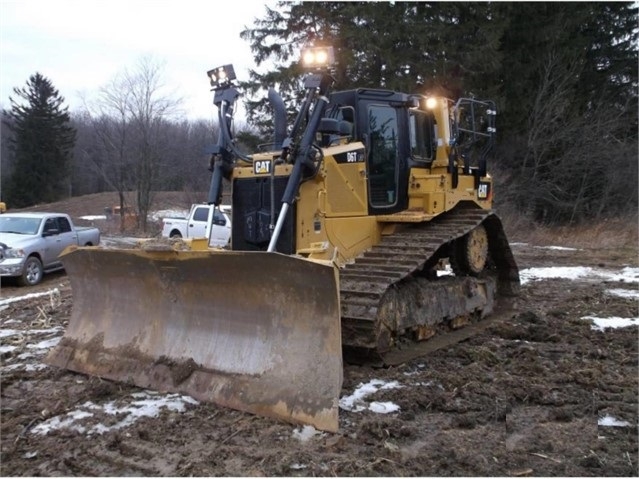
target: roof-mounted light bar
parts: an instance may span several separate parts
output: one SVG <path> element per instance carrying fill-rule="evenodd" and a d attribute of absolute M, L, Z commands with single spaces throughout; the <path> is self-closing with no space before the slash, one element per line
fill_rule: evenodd
<path fill-rule="evenodd" d="M 306 69 L 315 70 L 328 68 L 334 65 L 335 61 L 334 51 L 333 47 L 314 47 L 310 48 L 302 49 L 302 64 Z"/>
<path fill-rule="evenodd" d="M 236 79 L 236 77 L 232 63 L 215 68 L 211 70 L 207 71 L 207 76 L 209 77 L 211 86 L 214 88 L 220 88 L 228 85 L 232 81 Z"/>

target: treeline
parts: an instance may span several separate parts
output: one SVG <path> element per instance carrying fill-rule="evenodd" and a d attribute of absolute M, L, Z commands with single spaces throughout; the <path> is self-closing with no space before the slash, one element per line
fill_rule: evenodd
<path fill-rule="evenodd" d="M 252 69 L 250 78 L 240 83 L 251 129 L 242 127 L 239 136 L 248 149 L 271 139 L 272 113 L 266 101 L 266 88 L 276 86 L 292 116 L 300 100 L 299 50 L 306 45 L 332 45 L 337 49 L 336 88 L 379 87 L 419 93 L 495 100 L 497 104 L 497 148 L 489 166 L 497 184 L 496 205 L 545 223 L 573 223 L 638 212 L 637 4 L 627 2 L 281 2 L 240 35 L 250 43 L 257 66 L 272 65 L 265 74 Z M 217 125 L 212 122 L 183 120 L 176 114 L 181 103 L 162 87 L 161 67 L 146 57 L 132 70 L 126 70 L 99 90 L 95 100 L 82 112 L 68 112 L 50 80 L 36 74 L 11 99 L 11 108 L 3 112 L 2 143 L 2 198 L 14 207 L 49 201 L 55 196 L 80 195 L 103 191 L 137 191 L 136 205 L 143 217 L 151 206 L 153 190 L 207 191 L 209 183 L 206 148 L 217 141 Z"/>
<path fill-rule="evenodd" d="M 274 60 L 280 67 L 265 74 L 254 72 L 245 87 L 254 93 L 268 85 L 278 84 L 289 106 L 295 103 L 299 70 L 297 58 L 301 45 L 334 45 L 337 49 L 336 88 L 381 87 L 425 94 L 443 94 L 453 99 L 465 96 L 494 100 L 497 105 L 497 150 L 489 166 L 498 183 L 497 198 L 499 208 L 509 208 L 542 222 L 578 222 L 637 212 L 638 191 L 637 52 L 637 3 L 627 2 L 282 2 L 240 35 L 250 42 L 257 63 Z M 263 126 L 269 110 L 260 96 L 249 104 L 250 120 Z"/>

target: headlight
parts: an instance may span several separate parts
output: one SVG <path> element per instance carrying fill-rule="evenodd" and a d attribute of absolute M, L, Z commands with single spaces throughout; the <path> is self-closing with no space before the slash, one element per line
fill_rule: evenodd
<path fill-rule="evenodd" d="M 5 258 L 21 258 L 25 257 L 25 253 L 23 249 L 16 249 L 10 248 L 3 251 L 3 253 Z"/>

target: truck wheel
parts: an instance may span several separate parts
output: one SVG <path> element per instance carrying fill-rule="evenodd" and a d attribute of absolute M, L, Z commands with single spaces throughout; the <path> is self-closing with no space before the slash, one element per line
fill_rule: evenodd
<path fill-rule="evenodd" d="M 23 275 L 18 278 L 18 283 L 22 286 L 33 286 L 37 284 L 42 280 L 43 274 L 43 267 L 41 261 L 35 256 L 30 256 L 26 261 L 23 271 Z"/>
<path fill-rule="evenodd" d="M 170 234 L 170 238 L 174 238 L 178 239 L 182 238 L 182 235 L 178 232 L 173 232 Z"/>

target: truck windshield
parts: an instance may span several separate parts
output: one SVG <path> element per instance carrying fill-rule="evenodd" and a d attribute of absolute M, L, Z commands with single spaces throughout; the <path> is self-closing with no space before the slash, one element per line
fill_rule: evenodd
<path fill-rule="evenodd" d="M 0 233 L 11 233 L 18 234 L 33 235 L 37 233 L 42 220 L 38 218 L 20 217 L 12 217 L 0 216 Z"/>

